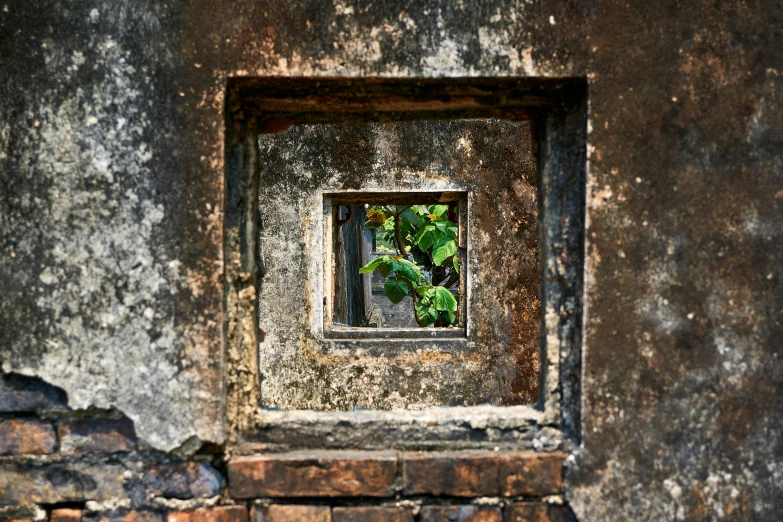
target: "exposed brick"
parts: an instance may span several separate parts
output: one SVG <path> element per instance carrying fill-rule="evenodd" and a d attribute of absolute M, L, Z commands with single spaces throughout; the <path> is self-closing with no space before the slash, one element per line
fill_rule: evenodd
<path fill-rule="evenodd" d="M 1 462 L 0 467 L 0 504 L 22 504 L 26 503 L 49 504 L 92 500 L 97 501 L 106 501 L 126 498 L 126 492 L 123 486 L 124 481 L 123 474 L 127 468 L 116 464 L 107 464 L 99 465 L 80 462 L 70 463 L 54 463 L 18 465 L 12 462 Z"/>
<path fill-rule="evenodd" d="M 49 518 L 49 522 L 81 522 L 82 518 L 82 510 L 78 509 L 56 509 L 51 512 Z"/>
<path fill-rule="evenodd" d="M 566 522 L 567 518 L 568 508 L 563 506 L 553 505 L 537 502 L 514 503 L 506 507 L 504 522 Z"/>
<path fill-rule="evenodd" d="M 248 512 L 246 506 L 225 506 L 210 508 L 201 508 L 193 510 L 174 512 L 168 514 L 165 522 L 249 522 Z"/>
<path fill-rule="evenodd" d="M 0 455 L 43 454 L 51 453 L 54 449 L 56 441 L 54 429 L 50 423 L 29 419 L 11 419 L 0 422 Z"/>
<path fill-rule="evenodd" d="M 163 514 L 154 511 L 118 510 L 112 511 L 86 514 L 82 517 L 82 522 L 163 522 Z"/>
<path fill-rule="evenodd" d="M 568 454 L 560 453 L 539 454 L 535 453 L 522 453 L 506 458 L 501 462 L 500 471 L 501 494 L 507 496 L 525 495 L 530 496 L 543 496 L 562 492 L 563 480 L 563 463 Z"/>
<path fill-rule="evenodd" d="M 473 452 L 460 452 L 406 454 L 402 460 L 404 493 L 408 495 L 439 495 L 468 497 L 497 495 L 508 496 L 522 495 L 539 496 L 559 493 L 562 486 L 562 463 L 566 455 L 561 453 L 553 454 L 541 454 L 530 452 L 520 452 L 502 453 L 481 451 Z"/>
<path fill-rule="evenodd" d="M 280 505 L 274 504 L 264 507 L 254 507 L 251 511 L 251 522 L 287 522 L 291 521 L 304 522 L 332 522 L 331 508 L 327 506 L 301 505 Z"/>
<path fill-rule="evenodd" d="M 187 499 L 196 498 L 204 496 L 211 497 L 219 494 L 222 483 L 222 475 L 208 463 L 188 462 L 156 465 L 152 464 L 145 471 L 145 483 L 152 494 L 166 498 Z"/>
<path fill-rule="evenodd" d="M 397 469 L 397 459 L 395 454 L 390 452 L 321 452 L 304 453 L 291 453 L 237 458 L 228 463 L 229 491 L 231 498 L 242 499 L 260 497 L 331 497 L 360 496 L 383 497 L 392 495 Z"/>
<path fill-rule="evenodd" d="M 356 507 L 337 507 L 333 508 L 333 522 L 413 522 L 413 515 L 409 508 L 398 506 L 360 506 Z"/>
<path fill-rule="evenodd" d="M 492 506 L 484 506 L 467 505 L 463 506 L 427 506 L 422 509 L 420 517 L 420 522 L 502 522 L 502 513 L 500 507 Z"/>
<path fill-rule="evenodd" d="M 60 451 L 65 454 L 80 455 L 91 453 L 109 454 L 114 453 L 136 451 L 136 436 L 132 422 L 128 419 L 115 420 L 99 419 L 82 419 L 60 423 L 58 427 L 58 434 L 60 438 Z"/>

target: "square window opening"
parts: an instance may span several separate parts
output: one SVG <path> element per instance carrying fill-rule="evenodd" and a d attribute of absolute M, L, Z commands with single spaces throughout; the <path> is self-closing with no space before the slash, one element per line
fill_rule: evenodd
<path fill-rule="evenodd" d="M 467 312 L 467 221 L 467 192 L 416 192 L 394 193 L 344 192 L 324 194 L 324 334 L 330 338 L 368 338 L 465 337 Z"/>
<path fill-rule="evenodd" d="M 426 426 L 461 421 L 461 417 L 485 418 L 487 430 L 459 447 L 493 447 L 492 430 L 502 427 L 526 437 L 555 426 L 566 436 L 578 438 L 580 421 L 581 315 L 586 132 L 584 79 L 469 79 L 425 80 L 231 79 L 227 101 L 226 182 L 226 333 L 231 362 L 228 367 L 229 403 L 255 402 L 262 407 L 266 435 L 253 434 L 254 440 L 280 440 L 295 434 L 302 422 L 315 423 L 307 441 L 285 443 L 287 447 L 327 447 L 333 424 L 367 428 L 366 438 L 358 432 L 351 447 L 366 448 L 391 443 L 395 447 L 438 447 Z M 513 388 L 522 373 L 519 365 L 498 366 L 498 360 L 514 356 L 498 338 L 514 331 L 485 308 L 492 292 L 482 300 L 478 278 L 502 281 L 512 263 L 503 265 L 508 249 L 476 249 L 494 237 L 519 228 L 534 232 L 535 256 L 525 261 L 533 268 L 539 310 L 531 320 L 538 325 L 536 351 L 540 365 L 534 395 L 514 395 Z M 401 147 L 422 137 L 422 129 L 457 129 L 460 125 L 526 129 L 535 182 L 526 184 L 514 173 L 493 173 L 478 149 L 495 146 L 493 158 L 505 158 L 514 151 L 497 149 L 504 142 L 488 131 L 481 139 L 419 142 L 421 151 L 447 148 L 453 160 L 436 159 L 423 168 L 419 156 Z M 454 235 L 457 252 L 447 249 L 435 259 L 418 244 L 420 229 L 429 226 Z M 426 326 L 418 324 L 427 311 L 422 305 L 416 318 L 416 298 L 441 285 L 441 305 Z M 410 414 L 400 411 L 423 410 L 416 418 L 423 421 L 413 446 L 396 439 L 395 430 L 410 425 Z M 378 151 L 409 163 L 407 180 L 396 163 L 368 177 L 361 173 L 379 164 Z M 517 202 L 526 199 L 533 222 L 515 223 L 515 212 L 504 208 L 500 196 Z M 393 216 L 403 223 L 406 210 L 422 223 L 398 241 Z M 406 320 L 382 315 L 376 297 L 388 300 L 383 305 L 410 307 Z M 481 184 L 507 182 L 494 194 L 481 194 Z M 413 246 L 430 256 L 430 266 L 416 261 Z M 511 302 L 509 316 L 516 320 L 525 315 Z M 404 141 L 387 139 L 398 130 L 410 134 Z M 259 386 L 246 392 L 254 373 Z M 433 271 L 451 262 L 440 278 Z M 528 444 L 516 437 L 509 448 Z M 489 263 L 490 269 L 476 269 L 479 262 Z M 259 295 L 255 303 L 242 295 Z M 389 428 L 378 432 L 376 422 Z"/>

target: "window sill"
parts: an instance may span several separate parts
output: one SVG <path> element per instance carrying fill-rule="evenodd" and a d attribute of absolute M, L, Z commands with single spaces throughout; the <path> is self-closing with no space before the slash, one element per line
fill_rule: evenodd
<path fill-rule="evenodd" d="M 307 410 L 295 410 L 291 411 L 262 409 L 257 410 L 255 428 L 244 433 L 236 449 L 237 455 L 265 452 L 293 451 L 316 448 L 329 449 L 390 450 L 421 451 L 488 449 L 503 451 L 532 450 L 541 452 L 571 451 L 571 444 L 560 431 L 546 424 L 545 413 L 532 405 L 508 406 L 479 405 L 464 407 L 442 407 L 419 410 L 359 410 L 334 412 Z"/>

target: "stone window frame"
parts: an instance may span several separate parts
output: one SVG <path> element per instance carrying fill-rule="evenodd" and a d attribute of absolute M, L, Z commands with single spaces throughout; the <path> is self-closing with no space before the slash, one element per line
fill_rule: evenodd
<path fill-rule="evenodd" d="M 587 129 L 587 81 L 583 78 L 296 78 L 236 77 L 228 80 L 225 105 L 224 329 L 225 381 L 227 400 L 226 421 L 232 440 L 246 442 L 250 451 L 263 441 L 266 448 L 275 448 L 275 441 L 287 440 L 280 448 L 330 447 L 335 426 L 347 427 L 353 435 L 340 441 L 341 447 L 369 449 L 377 445 L 399 448 L 478 448 L 513 449 L 528 447 L 545 450 L 563 449 L 563 442 L 547 446 L 542 439 L 579 442 L 581 430 L 582 332 Z M 258 134 L 279 132 L 293 124 L 461 119 L 465 118 L 495 118 L 531 122 L 538 166 L 539 214 L 539 246 L 541 269 L 541 368 L 538 401 L 535 405 L 438 408 L 416 412 L 360 411 L 352 412 L 261 411 L 258 359 L 257 286 L 262 268 L 257 249 L 257 206 L 259 175 L 256 144 Z M 458 427 L 466 423 L 483 428 L 483 434 L 453 444 L 429 427 Z M 505 430 L 516 433 L 509 441 L 496 436 Z"/>

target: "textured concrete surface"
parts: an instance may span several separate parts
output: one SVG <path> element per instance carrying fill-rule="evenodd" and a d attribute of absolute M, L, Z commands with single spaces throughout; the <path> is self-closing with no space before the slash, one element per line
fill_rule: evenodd
<path fill-rule="evenodd" d="M 258 324 L 265 337 L 260 344 L 261 400 L 263 406 L 288 409 L 419 409 L 441 405 L 528 404 L 536 402 L 539 372 L 538 341 L 540 318 L 536 175 L 529 124 L 495 120 L 417 121 L 413 122 L 293 126 L 280 134 L 259 137 L 259 250 L 264 272 L 259 288 Z M 380 193 L 413 191 L 467 191 L 466 231 L 468 292 L 466 300 L 468 323 L 466 339 L 433 341 L 430 337 L 419 340 L 348 341 L 324 338 L 324 295 L 330 290 L 324 256 L 330 247 L 324 215 L 323 194 L 346 189 Z"/>
<path fill-rule="evenodd" d="M 221 336 L 224 89 L 229 76 L 581 76 L 589 79 L 589 182 L 583 385 L 583 450 L 569 463 L 565 494 L 580 520 L 781 519 L 783 380 L 779 344 L 783 303 L 780 238 L 783 227 L 783 101 L 780 3 L 557 1 L 483 3 L 381 2 L 256 2 L 126 3 L 92 0 L 58 3 L 10 1 L 0 6 L 0 214 L 0 359 L 3 371 L 35 376 L 64 390 L 70 408 L 115 407 L 132 419 L 140 440 L 167 451 L 193 439 L 224 441 L 224 357 Z"/>

